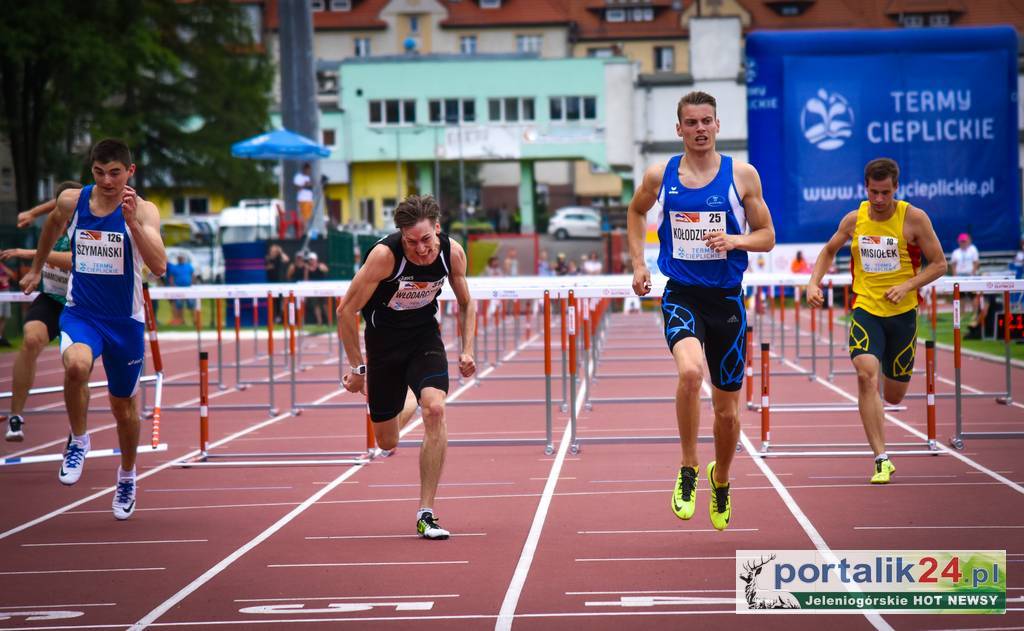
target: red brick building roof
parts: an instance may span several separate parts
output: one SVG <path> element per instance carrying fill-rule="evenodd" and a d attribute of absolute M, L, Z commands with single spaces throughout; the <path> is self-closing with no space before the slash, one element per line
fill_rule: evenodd
<path fill-rule="evenodd" d="M 380 12 L 387 4 L 389 0 L 352 0 L 352 7 L 350 11 L 313 11 L 313 30 L 382 30 L 387 28 L 387 23 L 379 18 Z M 278 9 L 279 0 L 267 0 L 266 20 L 268 30 L 277 31 L 280 23 Z M 325 4 L 329 5 L 329 1 L 325 0 Z"/>
<path fill-rule="evenodd" d="M 1024 32 L 1024 3 L 1017 0 L 816 0 L 793 4 L 805 4 L 807 9 L 797 16 L 783 16 L 774 10 L 771 5 L 785 4 L 777 0 L 736 0 L 752 15 L 749 30 L 764 29 L 886 28 L 900 27 L 900 15 L 907 14 L 949 13 L 952 26 L 970 26 L 1008 24 Z"/>
<path fill-rule="evenodd" d="M 672 0 L 654 0 L 646 2 L 637 2 L 609 0 L 564 0 L 564 4 L 576 26 L 576 40 L 581 41 L 653 39 L 675 38 L 687 36 L 688 30 L 682 22 L 683 9 L 674 9 Z M 653 21 L 636 21 L 608 22 L 605 18 L 605 9 L 610 8 L 621 8 L 627 10 L 635 7 L 649 7 L 653 9 L 654 17 Z M 684 3 L 677 3 L 681 8 Z"/>
<path fill-rule="evenodd" d="M 569 25 L 569 16 L 560 0 L 502 0 L 499 8 L 481 8 L 478 0 L 438 0 L 448 10 L 448 17 L 440 22 L 441 26 L 450 28 L 473 27 L 533 26 L 550 25 Z"/>

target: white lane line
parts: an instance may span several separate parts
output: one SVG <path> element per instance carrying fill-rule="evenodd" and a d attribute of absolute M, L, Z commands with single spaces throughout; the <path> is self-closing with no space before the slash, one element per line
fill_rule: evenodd
<path fill-rule="evenodd" d="M 113 485 L 104 489 L 6 531 L 0 533 L 0 540 L 11 536 L 53 518 L 110 493 L 116 489 Z M 211 449 L 223 445 L 236 438 L 258 430 L 292 416 L 289 411 L 276 416 L 211 443 L 207 449 Z M 169 461 L 137 476 L 137 480 L 142 480 L 168 468 L 175 467 L 200 454 L 199 450 L 193 450 L 174 460 Z M 315 403 L 324 402 L 345 391 L 339 389 L 320 398 Z"/>
<path fill-rule="evenodd" d="M 990 469 L 961 453 L 944 445 L 941 441 L 936 441 L 936 447 L 942 451 L 956 458 L 975 469 L 984 473 L 1019 493 L 1024 494 L 1024 486 L 1021 485 Z M 886 413 L 885 418 L 905 430 L 915 435 L 923 441 L 928 441 L 927 435 L 919 431 L 891 414 Z M 814 380 L 852 402 L 857 402 L 857 397 L 816 375 Z M 785 358 L 783 362 L 794 368 L 799 368 L 799 366 Z M 758 456 L 754 460 L 761 460 Z"/>
<path fill-rule="evenodd" d="M 266 540 L 330 492 L 367 465 L 359 464 L 351 467 L 255 537 L 223 559 L 148 613 L 130 627 L 128 631 L 141 631 L 151 625 L 161 616 L 208 582 L 252 549 Z M 477 377 L 469 380 L 454 393 L 448 396 L 448 401 L 454 400 L 479 381 Z M 407 424 L 400 433 L 401 438 L 422 423 L 422 416 Z M 479 373 L 481 379 L 494 370 L 494 365 Z M 516 353 L 518 349 L 507 354 L 509 358 Z M 281 417 L 291 416 L 287 413 Z M 326 397 L 316 402 L 322 402 Z"/>
<path fill-rule="evenodd" d="M 527 537 L 498 614 L 494 631 L 510 631 L 515 615 L 516 608 L 532 563 L 543 527 L 570 443 L 572 424 L 567 422 L 556 454 L 543 490 Z M 589 380 L 584 380 L 577 394 L 577 400 L 574 402 L 577 420 L 586 398 L 586 392 L 589 386 Z"/>
<path fill-rule="evenodd" d="M 808 476 L 808 479 L 862 479 L 867 476 L 861 475 L 837 475 L 833 476 Z M 901 475 L 899 479 L 908 478 L 928 479 L 945 478 L 956 478 L 960 476 L 956 475 Z"/>
<path fill-rule="evenodd" d="M 670 561 L 692 561 L 715 560 L 726 560 L 735 562 L 736 556 L 694 556 L 692 557 L 617 557 L 595 558 L 577 558 L 573 561 L 580 562 L 630 562 L 649 561 L 653 562 Z"/>
<path fill-rule="evenodd" d="M 624 595 L 647 594 L 675 594 L 698 593 L 735 593 L 735 588 L 731 589 L 701 589 L 679 590 L 664 590 L 622 591 L 575 591 L 565 592 L 565 595 Z"/>
<path fill-rule="evenodd" d="M 461 486 L 486 486 L 509 485 L 515 485 L 515 482 L 453 482 L 449 483 L 439 483 L 439 487 L 446 486 L 460 487 Z M 394 484 L 370 484 L 366 486 L 369 488 L 397 488 L 412 487 L 419 488 L 419 483 L 411 484 L 402 484 L 396 483 Z"/>
<path fill-rule="evenodd" d="M 272 568 L 301 568 L 324 567 L 348 567 L 367 566 L 371 567 L 384 566 L 406 566 L 439 565 L 469 564 L 469 560 L 453 560 L 451 561 L 413 561 L 391 562 L 348 562 L 326 563 L 288 564 L 269 564 L 265 567 Z"/>
<path fill-rule="evenodd" d="M 77 607 L 97 607 L 116 606 L 117 603 L 74 603 L 70 604 L 36 605 L 10 606 L 0 606 L 0 610 L 11 610 L 34 609 L 51 609 Z"/>
<path fill-rule="evenodd" d="M 763 459 L 758 456 L 755 447 L 741 428 L 740 433 L 740 439 L 749 456 L 757 467 L 769 481 L 793 516 L 815 546 L 828 562 L 838 563 L 838 559 L 811 521 L 799 506 L 787 488 Z M 878 612 L 874 611 L 862 612 L 868 622 L 879 631 L 894 631 Z M 860 592 L 859 588 L 852 586 L 844 585 L 847 591 Z M 710 388 L 705 381 L 702 386 L 710 395 Z"/>
<path fill-rule="evenodd" d="M 279 597 L 267 598 L 243 599 L 236 599 L 232 602 L 287 602 L 310 601 L 361 600 L 379 600 L 402 599 L 437 598 L 459 598 L 460 594 L 424 594 L 422 595 L 402 595 L 368 596 L 304 597 L 297 597 L 283 598 Z"/>
<path fill-rule="evenodd" d="M 209 541 L 206 539 L 183 539 L 179 540 L 151 540 L 129 541 L 84 542 L 41 543 L 31 543 L 21 544 L 21 547 L 47 547 L 70 546 L 120 545 L 155 544 L 188 543 L 204 543 Z"/>
<path fill-rule="evenodd" d="M 152 512 L 175 511 L 183 510 L 187 511 L 205 509 L 238 508 L 255 508 L 285 506 L 294 506 L 300 503 L 292 500 L 292 502 L 257 503 L 243 504 L 198 505 L 186 506 L 180 506 L 137 508 L 135 512 Z M 109 512 L 109 510 L 102 509 L 98 510 L 69 511 L 65 514 L 72 515 L 95 514 L 101 514 Z"/>
<path fill-rule="evenodd" d="M 1024 529 L 1024 525 L 944 525 L 938 526 L 934 525 L 930 526 L 926 525 L 920 526 L 854 526 L 853 530 L 907 530 L 930 529 L 968 529 L 972 530 L 977 529 Z"/>
<path fill-rule="evenodd" d="M 31 453 L 47 448 L 59 445 L 65 445 L 68 439 L 64 437 L 59 439 L 54 440 L 4 455 L 3 458 L 12 458 Z M 90 435 L 116 427 L 116 423 L 112 423 L 94 428 L 88 430 Z M 59 404 L 54 404 L 55 407 Z"/>
<path fill-rule="evenodd" d="M 0 575 L 27 575 L 50 574 L 87 573 L 126 572 L 149 571 L 163 571 L 167 569 L 163 567 L 145 567 L 141 568 L 100 568 L 78 569 L 52 570 L 22 571 L 10 571 L 0 572 Z"/>
<path fill-rule="evenodd" d="M 252 487 L 217 487 L 195 488 L 172 488 L 154 489 L 148 488 L 144 489 L 144 493 L 179 492 L 194 492 L 241 491 L 264 490 L 289 490 L 295 488 L 292 486 L 254 486 Z"/>
<path fill-rule="evenodd" d="M 390 535 L 346 535 L 324 536 L 306 536 L 305 540 L 338 540 L 361 539 L 383 539 L 406 538 L 419 538 L 419 534 L 392 534 Z M 461 532 L 456 535 L 460 538 L 474 536 L 486 536 L 486 533 L 463 533 Z"/>
<path fill-rule="evenodd" d="M 577 534 L 584 535 L 609 534 L 657 534 L 662 533 L 679 534 L 720 532 L 715 529 L 680 529 L 675 529 L 637 530 L 611 530 L 589 531 L 577 531 Z M 759 528 L 730 528 L 723 532 L 758 532 Z"/>

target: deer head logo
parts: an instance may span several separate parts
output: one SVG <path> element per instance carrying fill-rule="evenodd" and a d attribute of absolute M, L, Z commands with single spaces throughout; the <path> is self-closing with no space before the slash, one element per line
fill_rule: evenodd
<path fill-rule="evenodd" d="M 774 554 L 766 559 L 762 557 L 758 563 L 748 562 L 743 565 L 744 571 L 738 577 L 746 583 L 745 592 L 745 598 L 750 609 L 792 609 L 799 608 L 799 604 L 788 595 L 777 592 L 760 592 L 757 585 L 757 577 L 765 565 L 776 558 Z"/>

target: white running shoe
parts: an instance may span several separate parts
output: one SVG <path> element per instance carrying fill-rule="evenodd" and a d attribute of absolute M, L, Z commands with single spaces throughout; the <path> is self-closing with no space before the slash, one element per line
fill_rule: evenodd
<path fill-rule="evenodd" d="M 112 504 L 113 514 L 117 520 L 126 520 L 132 515 L 135 509 L 136 501 L 136 481 L 133 476 L 132 478 L 118 479 Z"/>
<path fill-rule="evenodd" d="M 80 479 L 82 472 L 86 456 L 89 450 L 88 446 L 79 441 L 74 440 L 70 435 L 64 451 L 64 456 L 59 473 L 59 479 L 62 484 L 69 486 L 73 485 Z"/>
<path fill-rule="evenodd" d="M 24 440 L 24 435 L 23 431 L 24 419 L 19 415 L 11 415 L 7 420 L 8 426 L 5 437 L 6 441 L 13 442 L 20 442 Z"/>

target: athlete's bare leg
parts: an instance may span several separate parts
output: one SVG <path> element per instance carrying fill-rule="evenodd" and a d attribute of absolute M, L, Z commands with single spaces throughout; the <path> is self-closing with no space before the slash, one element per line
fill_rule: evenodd
<path fill-rule="evenodd" d="M 87 430 L 87 417 L 89 402 L 88 382 L 90 377 L 93 363 L 92 350 L 87 344 L 75 343 L 68 347 L 64 352 L 62 357 L 65 368 L 64 395 L 71 430 L 74 435 L 84 435 Z"/>
<path fill-rule="evenodd" d="M 121 452 L 121 467 L 123 471 L 131 471 L 135 468 L 136 455 L 140 431 L 140 421 L 135 397 L 116 397 L 110 394 L 109 398 L 112 412 L 117 422 L 117 429 L 119 445 Z"/>
<path fill-rule="evenodd" d="M 446 456 L 447 442 L 447 432 L 445 416 L 445 405 L 446 393 L 439 389 L 427 387 L 421 391 L 420 405 L 423 412 L 424 438 L 420 452 L 420 474 L 421 480 L 420 507 L 432 507 Z"/>
<path fill-rule="evenodd" d="M 866 353 L 854 357 L 852 361 L 857 372 L 858 384 L 858 408 L 867 439 L 876 457 L 886 451 L 883 425 L 884 417 L 884 410 L 878 387 L 879 361 L 875 356 Z"/>
<path fill-rule="evenodd" d="M 16 357 L 13 370 L 11 409 L 12 415 L 21 415 L 30 390 L 34 381 L 38 356 L 49 342 L 49 335 L 46 325 L 42 322 L 33 320 L 26 323 L 23 328 L 23 344 Z"/>
<path fill-rule="evenodd" d="M 673 346 L 672 353 L 677 367 L 678 379 L 676 397 L 676 412 L 682 452 L 681 466 L 699 468 L 697 449 L 700 415 L 700 398 L 703 376 L 704 354 L 699 339 L 690 337 L 682 339 Z"/>

